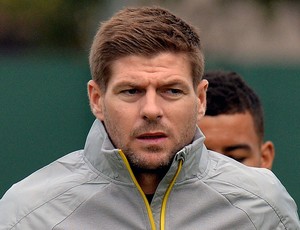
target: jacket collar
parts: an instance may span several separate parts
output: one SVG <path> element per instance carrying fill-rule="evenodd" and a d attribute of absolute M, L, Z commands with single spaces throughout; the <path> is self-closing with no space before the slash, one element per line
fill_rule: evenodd
<path fill-rule="evenodd" d="M 115 180 L 127 183 L 131 183 L 131 180 L 128 171 L 125 166 L 122 159 L 119 154 L 118 149 L 115 148 L 111 142 L 101 121 L 96 119 L 93 124 L 88 135 L 84 149 L 84 156 L 90 166 L 105 177 L 109 179 Z M 174 174 L 171 172 L 176 171 L 178 161 L 181 157 L 184 161 L 182 169 L 177 181 L 178 182 L 186 180 L 196 176 L 200 177 L 205 171 L 207 167 L 207 150 L 203 144 L 204 140 L 204 136 L 198 128 L 196 134 L 192 143 L 186 146 L 176 154 L 168 174 Z"/>

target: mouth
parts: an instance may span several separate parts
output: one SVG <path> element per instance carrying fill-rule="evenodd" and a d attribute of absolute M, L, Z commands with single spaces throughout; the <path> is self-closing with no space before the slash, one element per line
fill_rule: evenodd
<path fill-rule="evenodd" d="M 159 132 L 154 132 L 152 133 L 144 133 L 138 136 L 137 139 L 142 140 L 156 140 L 164 138 L 168 137 L 167 136 L 165 133 Z"/>

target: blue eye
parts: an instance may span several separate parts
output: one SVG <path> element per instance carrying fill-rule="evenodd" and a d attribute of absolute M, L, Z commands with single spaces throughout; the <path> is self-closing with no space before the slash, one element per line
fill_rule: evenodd
<path fill-rule="evenodd" d="M 177 99 L 181 98 L 184 94 L 183 90 L 176 88 L 167 88 L 161 91 L 162 95 L 166 98 L 173 99 Z"/>
<path fill-rule="evenodd" d="M 182 95 L 183 93 L 183 91 L 179 89 L 173 88 L 169 89 L 168 89 L 164 92 L 170 95 L 175 96 Z"/>
<path fill-rule="evenodd" d="M 135 95 L 139 93 L 140 91 L 137 89 L 126 89 L 128 90 L 123 90 L 121 93 L 128 95 Z"/>
<path fill-rule="evenodd" d="M 129 94 L 133 94 L 131 95 L 138 93 L 138 90 L 136 89 L 129 89 L 131 90 L 127 90 L 128 95 Z"/>
<path fill-rule="evenodd" d="M 169 92 L 173 94 L 180 94 L 183 92 L 181 90 L 177 89 L 169 89 Z"/>

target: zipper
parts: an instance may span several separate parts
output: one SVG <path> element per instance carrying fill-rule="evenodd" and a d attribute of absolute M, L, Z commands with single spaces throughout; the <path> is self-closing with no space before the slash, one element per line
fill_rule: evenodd
<path fill-rule="evenodd" d="M 152 211 L 149 203 L 147 199 L 145 194 L 137 181 L 135 176 L 125 155 L 122 151 L 123 150 L 118 150 L 119 153 L 122 159 L 123 160 L 132 180 L 140 193 L 146 206 L 151 228 L 152 230 L 156 230 L 155 222 L 154 220 Z M 181 157 L 175 159 L 178 160 L 178 167 L 176 172 L 165 193 L 162 204 L 160 216 L 160 229 L 163 230 L 165 229 L 165 225 L 166 207 L 169 196 L 172 189 L 179 174 L 181 170 L 184 159 L 185 158 L 181 156 Z M 178 156 L 177 154 L 176 157 Z"/>
<path fill-rule="evenodd" d="M 167 202 L 171 191 L 180 172 L 182 167 L 183 161 L 183 159 L 179 159 L 178 166 L 177 170 L 173 178 L 168 187 L 163 199 L 161 210 L 160 219 L 160 225 L 161 223 L 160 229 L 163 230 L 165 229 L 165 224 L 166 208 Z"/>
<path fill-rule="evenodd" d="M 129 172 L 130 176 L 141 195 L 146 206 L 147 211 L 150 223 L 151 228 L 152 230 L 156 230 L 155 222 L 154 220 L 152 211 L 149 203 L 146 197 L 146 196 L 143 191 L 136 179 L 136 178 L 133 173 L 129 163 L 125 155 L 122 151 L 123 150 L 119 150 L 119 153 L 124 162 L 126 167 Z"/>

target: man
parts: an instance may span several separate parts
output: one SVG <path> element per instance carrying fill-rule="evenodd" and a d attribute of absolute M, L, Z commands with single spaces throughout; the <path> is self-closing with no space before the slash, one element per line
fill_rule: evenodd
<path fill-rule="evenodd" d="M 261 167 L 271 169 L 275 153 L 274 146 L 271 141 L 264 141 L 264 122 L 262 105 L 258 96 L 237 73 L 233 72 L 219 71 L 210 71 L 204 74 L 203 78 L 209 81 L 209 86 L 207 92 L 207 108 L 205 116 L 200 121 L 198 125 L 206 137 L 205 144 L 207 148 L 228 156 L 248 166 Z"/>
<path fill-rule="evenodd" d="M 168 229 L 293 229 L 300 228 L 295 203 L 278 180 L 269 170 L 246 167 L 231 159 L 207 150 L 203 144 L 204 138 L 197 127 L 198 119 L 204 115 L 206 99 L 207 80 L 201 80 L 204 64 L 199 36 L 194 28 L 168 11 L 160 8 L 152 7 L 130 8 L 122 10 L 101 26 L 95 37 L 91 48 L 90 65 L 93 79 L 88 84 L 88 92 L 92 112 L 97 118 L 88 136 L 84 150 L 72 153 L 47 166 L 11 188 L 4 196 L 0 205 L 0 229 Z"/>

